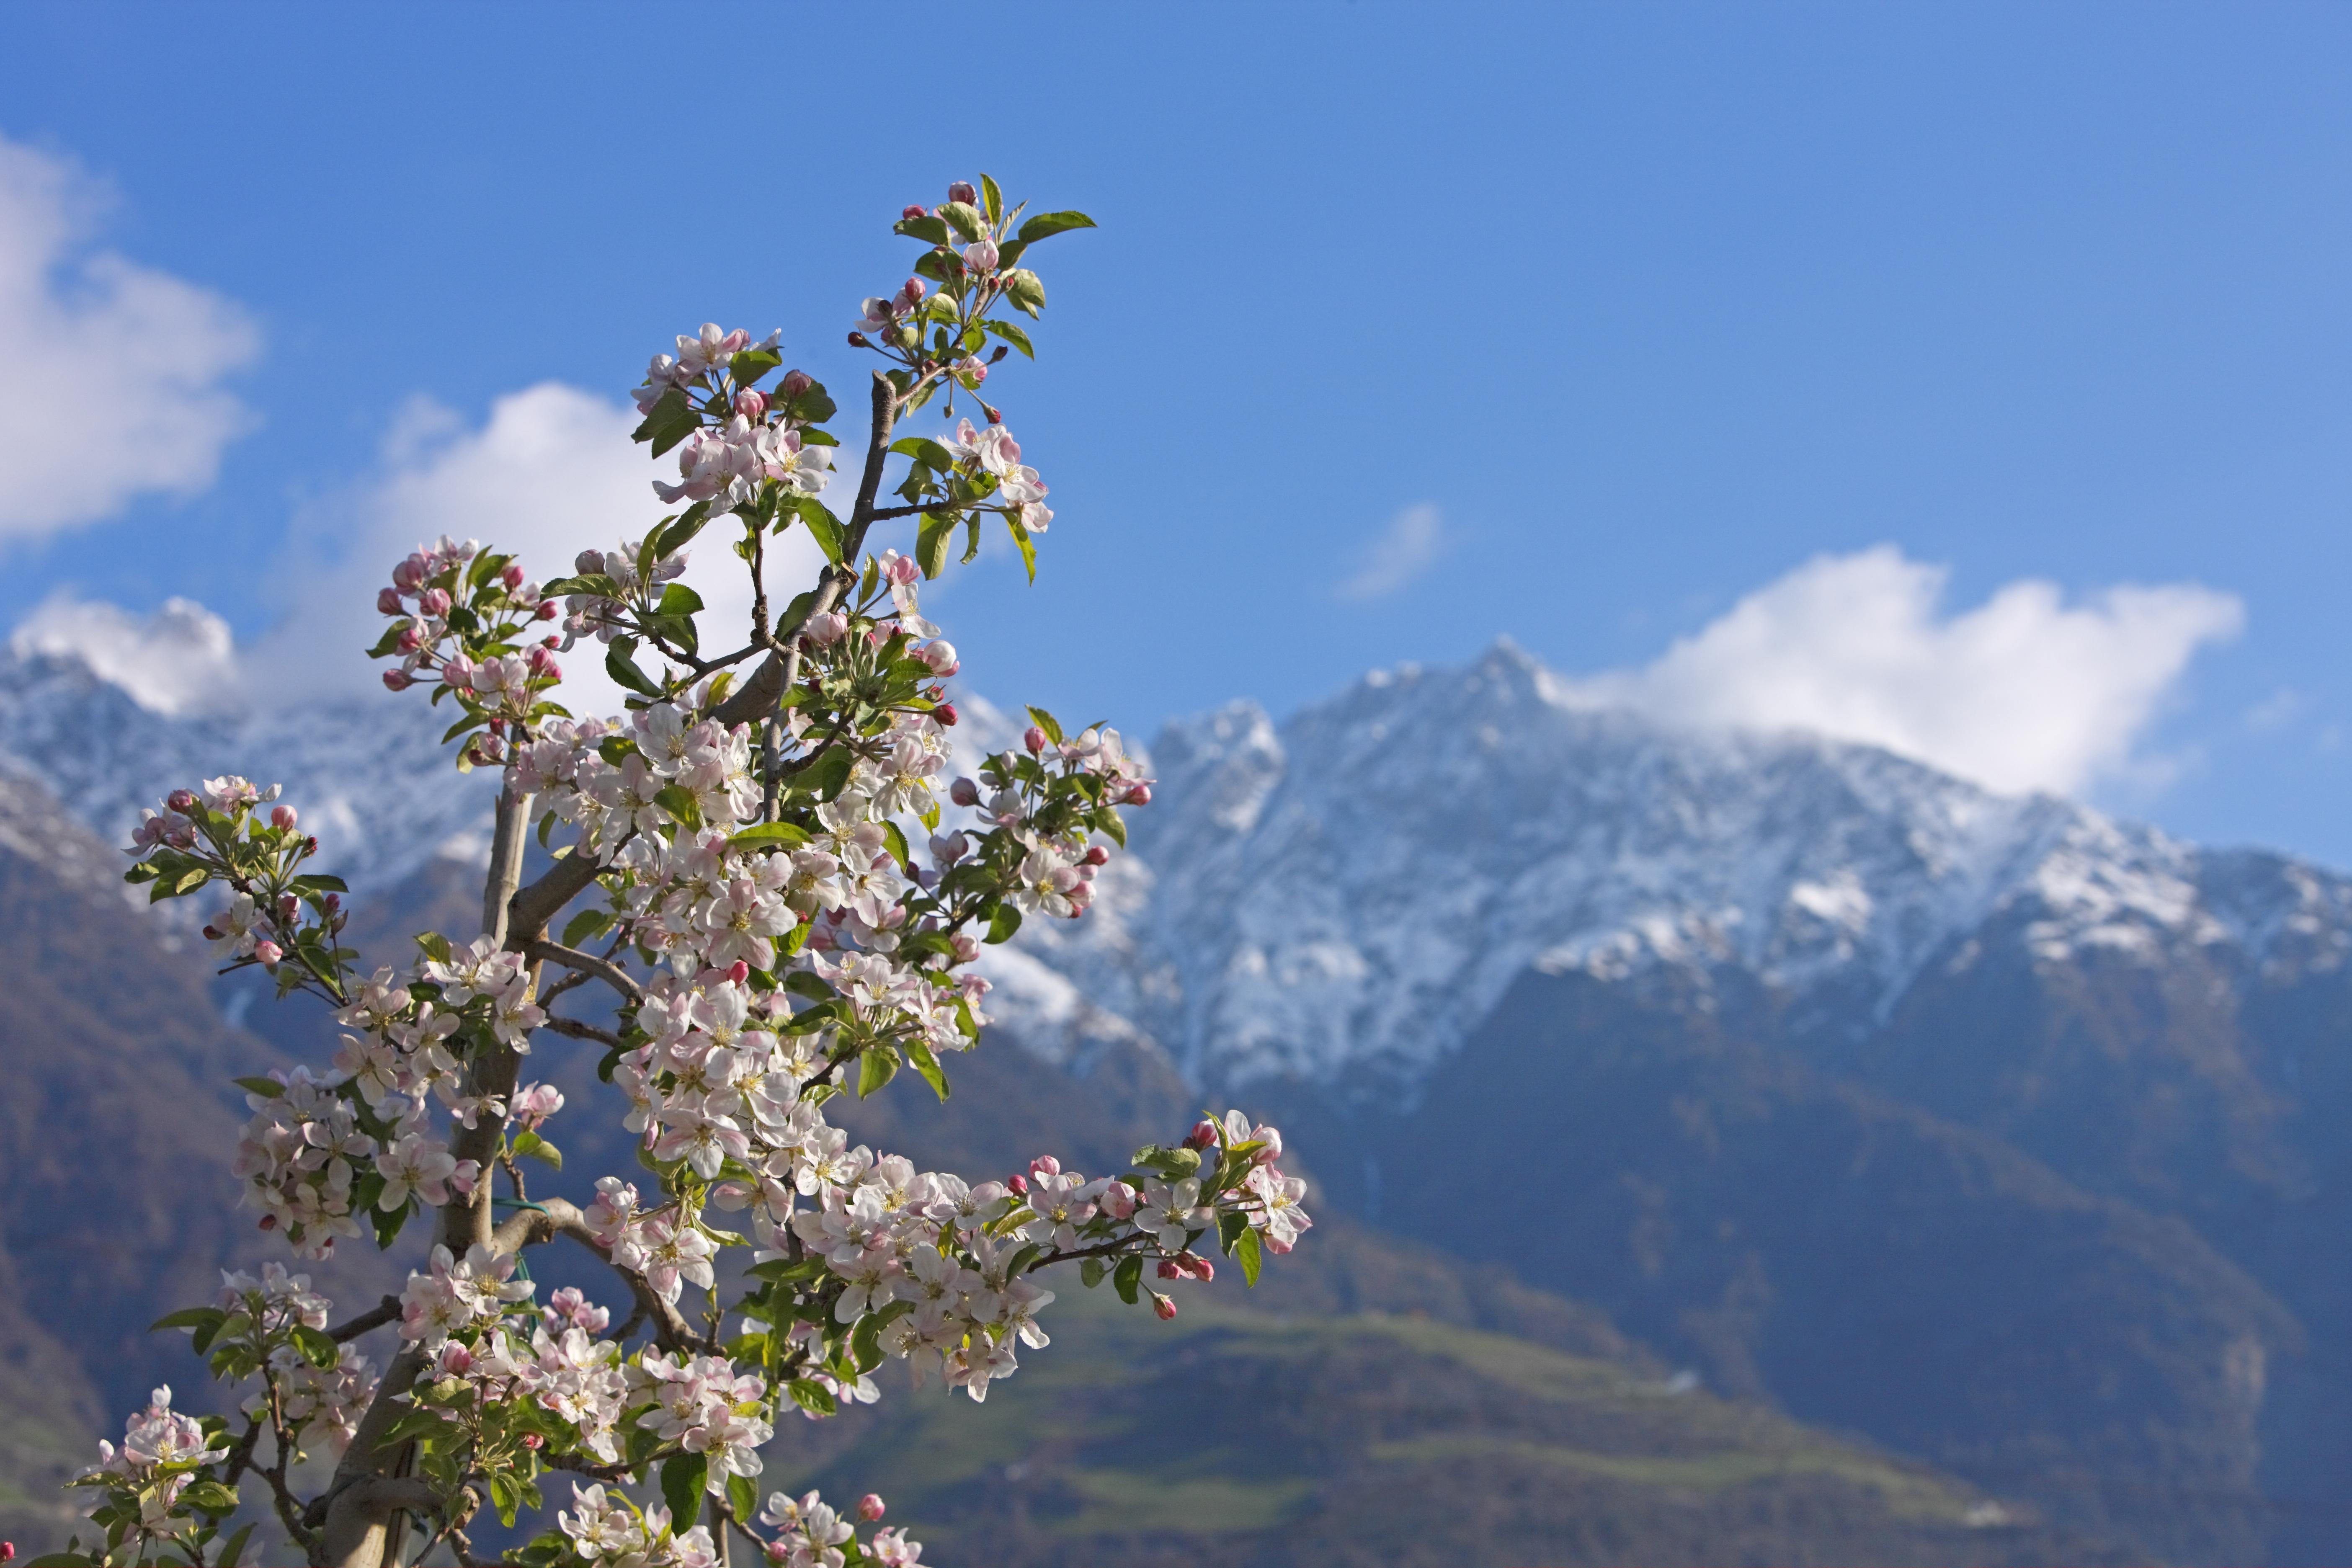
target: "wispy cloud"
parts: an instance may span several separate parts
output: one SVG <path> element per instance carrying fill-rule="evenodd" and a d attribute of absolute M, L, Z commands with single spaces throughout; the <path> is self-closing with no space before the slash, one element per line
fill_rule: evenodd
<path fill-rule="evenodd" d="M 1334 587 L 1335 596 L 1346 602 L 1363 603 L 1389 597 L 1423 575 L 1445 554 L 1453 542 L 1442 513 L 1434 503 L 1423 502 L 1408 506 L 1395 515 L 1381 532 L 1366 544 L 1353 571 Z"/>
<path fill-rule="evenodd" d="M 2244 611 L 2237 597 L 2193 584 L 2113 586 L 2069 606 L 2055 584 L 2029 579 L 2006 584 L 1978 607 L 1948 616 L 1938 607 L 1948 572 L 1883 546 L 1851 555 L 1819 557 L 1754 593 L 1645 668 L 1564 683 L 1575 699 L 1635 707 L 1673 721 L 1808 731 L 1883 745 L 2007 791 L 2074 792 L 2097 777 L 2146 775 L 2150 765 L 2132 750 L 2197 649 L 2241 630 Z"/>
<path fill-rule="evenodd" d="M 0 359 L 9 369 L 0 380 L 0 536 L 36 536 L 105 518 L 143 493 L 193 494 L 213 483 L 223 448 L 254 422 L 251 413 L 219 383 L 257 353 L 258 334 L 243 309 L 216 294 L 87 245 L 107 196 L 103 187 L 72 164 L 0 138 Z M 95 416 L 86 399 L 61 395 L 102 367 L 106 387 L 104 415 Z"/>

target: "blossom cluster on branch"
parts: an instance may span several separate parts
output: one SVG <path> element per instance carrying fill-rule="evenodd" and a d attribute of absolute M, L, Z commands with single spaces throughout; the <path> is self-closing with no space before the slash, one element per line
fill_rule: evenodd
<path fill-rule="evenodd" d="M 227 776 L 173 794 L 134 836 L 131 877 L 162 900 L 218 886 L 226 902 L 205 929 L 227 968 L 257 967 L 327 1003 L 337 1028 L 331 1059 L 240 1081 L 250 1113 L 233 1162 L 258 1225 L 312 1259 L 355 1237 L 390 1247 L 412 1220 L 433 1227 L 425 1258 L 397 1296 L 331 1328 L 331 1305 L 281 1264 L 227 1277 L 217 1301 L 166 1317 L 242 1395 L 237 1419 L 176 1413 L 164 1389 L 86 1477 L 104 1541 L 58 1561 L 234 1564 L 253 1526 L 230 1533 L 243 1482 L 263 1486 L 288 1542 L 314 1562 L 373 1567 L 440 1550 L 477 1562 L 466 1525 L 486 1505 L 510 1525 L 570 1471 L 571 1504 L 512 1561 L 698 1567 L 723 1560 L 730 1532 L 791 1568 L 918 1563 L 920 1545 L 808 1496 L 759 1495 L 762 1447 L 787 1407 L 815 1420 L 879 1396 L 875 1373 L 896 1358 L 979 1399 L 1048 1342 L 1045 1272 L 1059 1265 L 1171 1318 L 1174 1295 L 1145 1284 L 1212 1279 L 1223 1257 L 1251 1280 L 1307 1227 L 1303 1183 L 1280 1173 L 1281 1135 L 1235 1110 L 1095 1178 L 1043 1155 L 1004 1178 L 966 1178 L 850 1142 L 827 1103 L 880 1092 L 904 1068 L 946 1099 L 949 1063 L 981 1039 L 989 986 L 973 964 L 1031 919 L 1078 919 L 1152 781 L 1108 727 L 1069 732 L 1040 708 L 1018 744 L 955 770 L 957 651 L 920 612 L 920 585 L 948 569 L 950 538 L 1000 518 L 1034 574 L 1047 489 L 981 389 L 1007 352 L 1034 346 L 1000 308 L 1038 317 L 1045 289 L 1020 260 L 1040 239 L 1091 225 L 1078 213 L 1023 214 L 986 177 L 895 226 L 928 246 L 904 286 L 866 300 L 850 342 L 878 354 L 864 469 L 845 516 L 827 506 L 836 404 L 770 339 L 708 324 L 654 359 L 637 393 L 640 440 L 679 465 L 654 491 L 677 512 L 544 583 L 495 548 L 444 538 L 397 562 L 378 599 L 386 687 L 449 705 L 459 767 L 496 767 L 501 783 L 481 935 L 424 934 L 409 964 L 360 973 L 339 881 L 303 869 L 319 847 L 275 794 Z M 587 1206 L 530 1192 L 527 1162 L 560 1169 L 562 1094 L 521 1069 L 550 1037 L 591 1047 L 639 1168 L 598 1178 Z M 690 544 L 724 523 L 754 589 L 750 624 L 706 646 L 702 601 L 681 581 Z M 523 1253 L 566 1239 L 610 1268 L 625 1311 L 562 1289 L 539 1300 Z M 567 710 L 561 658 L 590 647 L 629 696 L 617 715 Z M 814 585 L 774 606 L 765 578 L 771 543 L 804 527 L 826 560 Z M 310 1454 L 336 1461 L 322 1494 L 297 1496 L 297 1469 Z M 937 396 L 949 426 L 935 437 L 898 430 Z M 874 528 L 908 520 L 913 549 L 867 548 Z M 534 832 L 553 866 L 525 885 L 522 844 Z M 610 991 L 610 1013 L 559 1005 L 589 984 Z M 392 1348 L 381 1367 L 358 1344 L 381 1331 Z M 895 507 L 879 504 L 886 470 L 901 464 Z"/>

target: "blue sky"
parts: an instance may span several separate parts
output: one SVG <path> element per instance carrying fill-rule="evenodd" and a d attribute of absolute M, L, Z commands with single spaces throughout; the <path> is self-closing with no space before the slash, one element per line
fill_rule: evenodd
<path fill-rule="evenodd" d="M 1050 291 L 1038 363 L 992 381 L 1059 513 L 1034 589 L 999 558 L 934 601 L 980 689 L 1150 731 L 1162 718 L 1246 693 L 1281 712 L 1380 664 L 1461 659 L 1505 632 L 1555 667 L 1671 708 L 1702 686 L 1783 718 L 1851 712 L 1980 776 L 2053 781 L 2199 838 L 2265 842 L 2352 863 L 2347 515 L 2352 476 L 2352 11 L 2297 6 L 1228 6 L 924 8 L 751 8 L 111 6 L 74 4 L 0 15 L 0 134 L 113 193 L 83 240 L 37 258 L 68 305 L 104 250 L 218 296 L 254 332 L 250 362 L 215 377 L 246 414 L 195 494 L 134 493 L 94 519 L 1 539 L 0 626 L 64 593 L 145 611 L 174 593 L 202 600 L 250 639 L 281 619 L 398 475 L 479 432 L 499 398 L 551 380 L 617 400 L 669 335 L 708 320 L 783 332 L 792 357 L 842 392 L 865 373 L 842 339 L 858 300 L 903 278 L 913 247 L 887 234 L 897 209 L 982 167 L 1045 206 L 1083 206 L 1103 224 L 1037 252 Z M 108 381 L 143 374 L 140 353 L 110 347 L 0 390 L 0 406 L 88 398 L 101 432 Z M 22 416 L 14 483 L 49 487 Z M 2183 586 L 2160 602 L 2101 597 L 2126 584 Z M 1822 638 L 1850 617 L 1884 635 Z"/>

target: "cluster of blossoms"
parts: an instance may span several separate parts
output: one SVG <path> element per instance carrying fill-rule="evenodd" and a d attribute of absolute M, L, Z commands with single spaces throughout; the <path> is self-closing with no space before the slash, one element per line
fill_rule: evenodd
<path fill-rule="evenodd" d="M 247 1398 L 241 1410 L 251 1420 L 268 1417 L 273 1394 L 287 1429 L 322 1443 L 327 1451 L 339 1456 L 348 1446 L 379 1382 L 371 1360 L 349 1342 L 335 1345 L 332 1361 L 322 1362 L 315 1336 L 326 1330 L 331 1305 L 327 1298 L 311 1290 L 308 1275 L 289 1274 L 281 1263 L 265 1263 L 260 1275 L 226 1270 L 215 1307 L 226 1315 L 211 1342 L 251 1337 L 269 1371 L 265 1386 Z M 297 1342 L 297 1328 L 311 1331 L 308 1345 Z"/>
<path fill-rule="evenodd" d="M 754 384 L 778 363 L 773 353 L 780 333 L 751 350 L 747 332 L 706 323 L 698 334 L 677 336 L 678 355 L 656 354 L 644 382 L 634 395 L 640 412 L 651 416 L 673 392 L 691 405 L 695 391 L 707 393 L 702 413 L 710 422 L 679 446 L 680 484 L 655 481 L 654 489 L 664 502 L 719 500 L 738 504 L 754 500 L 762 480 L 773 481 L 797 495 L 820 494 L 830 478 L 832 456 L 829 443 L 806 440 L 807 409 L 798 402 L 815 386 L 812 379 L 800 370 L 785 374 L 772 395 Z"/>
<path fill-rule="evenodd" d="M 535 625 L 555 619 L 560 610 L 509 557 L 483 552 L 477 541 L 458 542 L 446 535 L 434 544 L 421 547 L 394 567 L 390 584 L 379 590 L 377 609 L 394 621 L 373 650 L 379 658 L 397 654 L 400 663 L 383 676 L 387 688 L 399 691 L 427 677 L 435 678 L 469 713 L 502 734 L 507 726 L 528 723 L 538 710 L 538 695 L 562 679 L 552 657 L 553 637 L 529 642 Z M 498 761 L 496 749 L 484 746 L 478 761 Z"/>
<path fill-rule="evenodd" d="M 251 1113 L 235 1163 L 261 1225 L 308 1258 L 369 1233 L 383 1246 L 428 1205 L 445 1238 L 392 1302 L 329 1331 L 327 1302 L 280 1265 L 227 1278 L 218 1304 L 172 1316 L 224 1379 L 257 1382 L 236 1442 L 156 1403 L 97 1473 L 109 1560 L 169 1532 L 198 1561 L 247 1473 L 268 1480 L 287 1534 L 316 1559 L 369 1492 L 471 1557 L 462 1527 L 485 1499 L 511 1524 L 552 1467 L 583 1473 L 570 1507 L 517 1561 L 704 1568 L 733 1529 L 783 1568 L 917 1563 L 920 1546 L 807 1497 L 757 1500 L 751 1480 L 787 1402 L 813 1419 L 879 1397 L 874 1373 L 894 1356 L 978 1399 L 1047 1340 L 1041 1270 L 1060 1264 L 1171 1317 L 1173 1298 L 1143 1283 L 1213 1278 L 1209 1239 L 1249 1278 L 1307 1228 L 1303 1184 L 1279 1173 L 1280 1134 L 1236 1111 L 1093 1179 L 1042 1156 L 1015 1175 L 976 1183 L 856 1144 L 824 1113 L 832 1096 L 877 1093 L 905 1065 L 946 1097 L 945 1059 L 972 1047 L 988 1020 L 977 960 L 1031 918 L 1077 918 L 1152 781 L 1108 727 L 1068 734 L 1041 709 L 1019 743 L 954 774 L 956 649 L 919 611 L 919 583 L 944 571 L 950 532 L 1002 516 L 1033 570 L 1047 489 L 981 388 L 1007 351 L 1032 347 L 998 305 L 1037 316 L 1045 292 L 1021 255 L 1084 216 L 1010 209 L 987 178 L 897 226 L 929 246 L 906 286 L 868 302 L 854 340 L 882 352 L 868 465 L 848 519 L 825 508 L 835 407 L 820 384 L 782 366 L 774 340 L 708 325 L 655 359 L 635 395 L 655 455 L 677 450 L 680 481 L 656 489 L 683 511 L 541 585 L 509 557 L 446 537 L 398 563 L 379 598 L 389 688 L 424 685 L 458 709 L 459 763 L 503 772 L 482 938 L 423 937 L 415 964 L 360 978 L 336 882 L 299 870 L 316 847 L 271 793 L 230 777 L 175 794 L 138 829 L 131 878 L 171 898 L 221 880 L 232 896 L 206 930 L 222 957 L 326 998 L 342 1032 L 331 1063 L 241 1080 Z M 542 1131 L 565 1096 L 520 1070 L 542 1030 L 598 1044 L 645 1172 L 597 1180 L 593 1204 L 530 1200 L 519 1159 L 562 1160 Z M 755 603 L 746 647 L 705 658 L 684 547 L 721 517 L 739 523 Z M 625 1323 L 569 1289 L 537 1302 L 521 1250 L 562 1238 L 583 1244 L 622 1278 L 635 1307 Z M 576 717 L 553 704 L 561 653 L 592 637 L 629 698 L 622 714 Z M 771 618 L 762 571 L 770 541 L 804 524 L 828 561 L 816 584 Z M 341 1481 L 314 1509 L 290 1494 L 289 1469 L 311 1450 L 341 1455 Z M 590 982 L 611 987 L 615 1012 L 564 1016 L 554 1002 Z M 900 436 L 898 421 L 944 392 L 950 430 Z M 400 1348 L 381 1380 L 354 1341 L 395 1324 Z M 865 550 L 870 527 L 909 519 L 915 550 Z M 521 852 L 533 818 L 554 866 L 523 887 Z M 876 507 L 883 463 L 904 458 L 900 507 Z M 643 1507 L 622 1489 L 658 1475 L 665 1508 Z M 740 1289 L 721 1284 L 726 1247 L 748 1249 Z M 515 1212 L 498 1221 L 489 1190 L 503 1172 Z M 986 418 L 954 420 L 959 395 Z"/>
<path fill-rule="evenodd" d="M 204 1523 L 198 1511 L 216 1516 L 224 1511 L 215 1494 L 227 1490 L 207 1478 L 207 1468 L 228 1457 L 217 1417 L 208 1422 L 173 1410 L 169 1385 L 152 1389 L 149 1406 L 129 1418 L 121 1447 L 101 1439 L 99 1464 L 83 1472 L 76 1483 L 100 1489 L 101 1500 L 92 1509 L 92 1519 L 108 1528 L 110 1545 L 128 1544 L 142 1556 L 151 1543 L 184 1542 L 194 1537 Z"/>

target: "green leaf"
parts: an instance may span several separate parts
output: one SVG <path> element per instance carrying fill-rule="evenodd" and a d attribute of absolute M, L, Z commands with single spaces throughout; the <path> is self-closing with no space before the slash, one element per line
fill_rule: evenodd
<path fill-rule="evenodd" d="M 1005 519 L 1009 531 L 1022 555 L 1030 583 L 1034 584 L 1035 577 L 1035 549 L 1030 533 L 1013 513 L 1005 513 Z"/>
<path fill-rule="evenodd" d="M 806 830 L 794 824 L 781 822 L 757 824 L 731 836 L 729 840 L 730 847 L 737 849 L 748 849 L 773 844 L 796 845 L 807 844 L 810 837 Z"/>
<path fill-rule="evenodd" d="M 172 1312 L 152 1323 L 148 1331 L 152 1332 L 178 1328 L 201 1329 L 208 1326 L 215 1328 L 228 1316 L 225 1310 L 215 1308 L 191 1308 Z"/>
<path fill-rule="evenodd" d="M 513 1142 L 513 1151 L 517 1155 L 535 1159 L 559 1171 L 562 1169 L 563 1158 L 560 1148 L 533 1131 L 524 1131 L 517 1135 Z"/>
<path fill-rule="evenodd" d="M 983 209 L 991 225 L 1002 223 L 1003 216 L 1003 205 L 1002 193 L 996 182 L 983 172 L 981 176 L 981 190 Z"/>
<path fill-rule="evenodd" d="M 930 438 L 910 436 L 895 442 L 889 449 L 892 454 L 909 457 L 934 469 L 945 471 L 955 467 L 955 458 L 943 445 Z"/>
<path fill-rule="evenodd" d="M 1047 710 L 1034 705 L 1027 705 L 1026 710 L 1036 726 L 1044 731 L 1048 741 L 1055 745 L 1060 745 L 1065 741 L 1065 734 L 1055 717 Z"/>
<path fill-rule="evenodd" d="M 369 650 L 368 657 L 372 658 L 384 658 L 399 650 L 402 637 L 413 622 L 406 617 L 393 622 L 379 639 Z"/>
<path fill-rule="evenodd" d="M 491 1474 L 488 1480 L 492 1504 L 504 1526 L 511 1528 L 519 1513 L 521 1502 L 521 1489 L 510 1471 L 500 1470 Z"/>
<path fill-rule="evenodd" d="M 828 802 L 836 798 L 846 785 L 855 766 L 855 755 L 846 745 L 836 742 L 821 752 L 809 769 L 806 776 L 821 800 Z"/>
<path fill-rule="evenodd" d="M 886 847 L 901 866 L 912 868 L 912 856 L 903 831 L 897 823 L 886 820 L 882 826 Z"/>
<path fill-rule="evenodd" d="M 708 522 L 711 510 L 711 500 L 705 500 L 697 502 L 656 534 L 651 556 L 654 561 L 665 560 L 697 535 Z M 698 598 L 692 608 L 701 608 Z"/>
<path fill-rule="evenodd" d="M 614 922 L 614 917 L 610 911 L 592 909 L 578 912 L 564 927 L 561 939 L 562 945 L 577 949 L 583 942 L 595 938 L 610 929 Z"/>
<path fill-rule="evenodd" d="M 238 1500 L 235 1492 L 218 1481 L 202 1480 L 188 1486 L 181 1495 L 181 1500 L 184 1505 L 210 1515 L 223 1515 L 235 1511 Z"/>
<path fill-rule="evenodd" d="M 665 392 L 633 434 L 633 440 L 653 443 L 652 455 L 657 458 L 677 446 L 699 426 L 701 419 L 683 389 L 674 386 Z"/>
<path fill-rule="evenodd" d="M 1010 939 L 1020 928 L 1023 919 L 1021 910 L 1011 903 L 1000 903 L 991 917 L 988 932 L 983 941 L 992 944 L 1001 943 Z"/>
<path fill-rule="evenodd" d="M 1081 1260 L 1079 1273 L 1082 1284 L 1087 1289 L 1097 1288 L 1108 1270 L 1104 1259 L 1097 1258 L 1088 1258 Z"/>
<path fill-rule="evenodd" d="M 895 233 L 920 239 L 934 245 L 944 245 L 950 243 L 950 231 L 945 221 L 935 216 L 926 215 L 920 217 L 900 220 L 892 226 Z"/>
<path fill-rule="evenodd" d="M 730 1476 L 727 1485 L 728 1496 L 737 1521 L 748 1530 L 755 1521 L 760 1507 L 757 1487 L 751 1478 L 739 1474 Z"/>
<path fill-rule="evenodd" d="M 938 216 L 942 216 L 967 243 L 978 240 L 985 230 L 981 212 L 968 203 L 950 202 L 940 208 Z"/>
<path fill-rule="evenodd" d="M 242 1554 L 256 1527 L 254 1522 L 249 1522 L 240 1528 L 223 1544 L 215 1559 L 215 1568 L 239 1568 Z"/>
<path fill-rule="evenodd" d="M 1143 1258 L 1139 1254 L 1129 1254 L 1119 1261 L 1113 1274 L 1113 1283 L 1122 1300 L 1131 1305 L 1138 1301 L 1138 1292 L 1142 1272 Z"/>
<path fill-rule="evenodd" d="M 251 1093 L 270 1099 L 282 1097 L 285 1091 L 284 1085 L 272 1079 L 256 1076 L 233 1079 L 232 1082 Z"/>
<path fill-rule="evenodd" d="M 1065 211 L 1039 214 L 1030 217 L 1021 226 L 1016 237 L 1024 245 L 1032 244 L 1045 237 L 1066 231 L 1097 226 L 1086 214 L 1073 210 Z"/>
<path fill-rule="evenodd" d="M 916 558 L 926 578 L 937 579 L 944 571 L 953 533 L 959 519 L 951 513 L 929 512 L 923 514 L 919 524 Z"/>
<path fill-rule="evenodd" d="M 321 1330 L 298 1324 L 293 1328 L 292 1336 L 296 1346 L 307 1360 L 321 1369 L 335 1367 L 340 1356 L 340 1347 L 331 1336 Z"/>
<path fill-rule="evenodd" d="M 781 363 L 781 357 L 771 349 L 752 348 L 739 352 L 731 358 L 727 370 L 739 387 L 750 386 Z"/>
<path fill-rule="evenodd" d="M 608 673 L 620 685 L 641 695 L 658 699 L 663 690 L 634 661 L 632 656 L 636 646 L 633 638 L 615 637 L 608 649 L 605 663 Z"/>
<path fill-rule="evenodd" d="M 829 419 L 837 412 L 837 405 L 825 390 L 822 384 L 812 382 L 811 385 L 784 405 L 784 411 L 788 417 L 805 425 L 818 425 Z M 824 444 L 838 445 L 837 441 L 826 436 Z M 811 438 L 810 433 L 803 432 L 803 441 Z"/>
<path fill-rule="evenodd" d="M 1247 1286 L 1253 1289 L 1258 1279 L 1262 1265 L 1261 1247 L 1258 1233 L 1254 1228 L 1245 1230 L 1234 1249 Z"/>
<path fill-rule="evenodd" d="M 312 892 L 348 892 L 348 887 L 342 879 L 334 876 L 312 874 L 294 878 L 289 885 L 299 891 Z"/>
<path fill-rule="evenodd" d="M 669 813 L 672 817 L 690 827 L 699 827 L 701 816 L 698 805 L 693 794 L 683 786 L 673 784 L 663 787 L 655 796 L 655 803 Z"/>
<path fill-rule="evenodd" d="M 1221 1249 L 1227 1256 L 1231 1256 L 1241 1236 L 1249 1230 L 1248 1215 L 1241 1211 L 1226 1210 L 1219 1214 L 1219 1230 Z"/>
<path fill-rule="evenodd" d="M 795 509 L 829 562 L 835 565 L 842 563 L 845 535 L 842 524 L 824 505 L 812 496 L 802 496 L 795 499 Z"/>
<path fill-rule="evenodd" d="M 1029 358 L 1034 359 L 1034 350 L 1025 331 L 1010 322 L 990 319 L 982 321 L 980 324 L 984 331 L 1003 340 Z"/>
<path fill-rule="evenodd" d="M 912 1066 L 934 1091 L 939 1100 L 943 1103 L 950 1099 L 950 1086 L 939 1061 L 929 1047 L 919 1039 L 908 1042 L 908 1055 Z"/>
<path fill-rule="evenodd" d="M 835 1394 L 811 1379 L 793 1379 L 788 1385 L 791 1395 L 797 1404 L 818 1416 L 831 1416 L 837 1412 L 838 1405 Z"/>
<path fill-rule="evenodd" d="M 1039 318 L 1046 298 L 1042 282 L 1034 271 L 1024 268 L 1016 268 L 1004 275 L 1004 298 L 1017 309 L 1035 319 Z"/>
<path fill-rule="evenodd" d="M 862 1099 L 884 1087 L 895 1075 L 900 1063 L 897 1051 L 887 1047 L 868 1048 L 860 1057 L 859 1074 L 856 1093 Z"/>
<path fill-rule="evenodd" d="M 488 724 L 488 714 L 478 711 L 450 726 L 439 740 L 444 744 L 474 729 Z"/>
<path fill-rule="evenodd" d="M 666 617 L 685 617 L 704 609 L 703 601 L 692 588 L 681 583 L 672 583 L 667 586 L 656 610 L 656 615 Z"/>
<path fill-rule="evenodd" d="M 814 611 L 818 591 L 813 589 L 796 595 L 790 603 L 774 626 L 773 635 L 781 641 L 796 634 Z"/>
<path fill-rule="evenodd" d="M 691 1528 L 698 1515 L 706 1486 L 708 1472 L 708 1454 L 680 1454 L 664 1461 L 660 1470 L 660 1485 L 664 1499 L 671 1510 L 673 1530 L 681 1532 Z"/>

